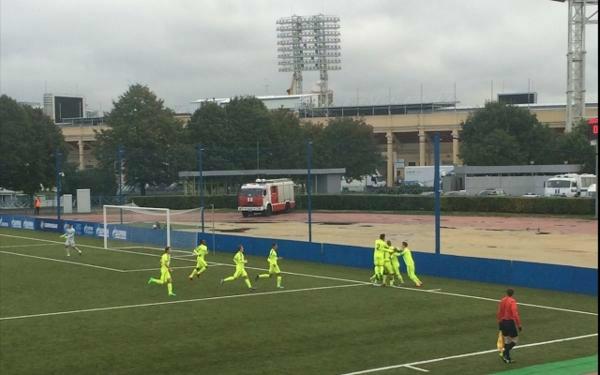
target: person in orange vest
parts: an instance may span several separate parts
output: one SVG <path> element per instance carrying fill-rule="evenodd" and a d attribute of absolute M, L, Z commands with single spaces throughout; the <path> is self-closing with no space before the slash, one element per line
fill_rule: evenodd
<path fill-rule="evenodd" d="M 36 196 L 34 200 L 35 215 L 39 215 L 41 206 L 41 200 L 39 196 Z"/>

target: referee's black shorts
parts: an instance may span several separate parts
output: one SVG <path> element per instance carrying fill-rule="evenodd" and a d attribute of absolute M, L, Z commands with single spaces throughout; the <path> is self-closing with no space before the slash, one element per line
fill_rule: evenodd
<path fill-rule="evenodd" d="M 503 336 L 513 337 L 513 338 L 518 336 L 518 332 L 515 321 L 513 320 L 502 320 L 499 324 L 499 329 L 502 333 Z"/>

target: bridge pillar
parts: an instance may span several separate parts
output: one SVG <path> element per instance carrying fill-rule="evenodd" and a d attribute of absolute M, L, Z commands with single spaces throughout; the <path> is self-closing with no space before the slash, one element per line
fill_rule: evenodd
<path fill-rule="evenodd" d="M 387 153 L 386 157 L 387 161 L 387 176 L 386 181 L 387 187 L 392 187 L 394 183 L 394 166 L 393 143 L 393 134 L 391 130 L 386 133 L 387 147 Z"/>
<path fill-rule="evenodd" d="M 78 148 L 79 164 L 78 168 L 79 170 L 83 170 L 85 165 L 84 162 L 84 143 L 82 139 L 81 139 L 79 140 L 78 141 Z"/>
<path fill-rule="evenodd" d="M 426 152 L 425 147 L 426 149 L 426 134 L 424 130 L 419 128 L 418 132 L 419 142 L 419 166 L 425 166 L 426 164 L 425 158 Z"/>
<path fill-rule="evenodd" d="M 458 165 L 459 163 L 459 133 L 458 129 L 453 129 L 452 132 L 452 155 L 453 165 Z"/>

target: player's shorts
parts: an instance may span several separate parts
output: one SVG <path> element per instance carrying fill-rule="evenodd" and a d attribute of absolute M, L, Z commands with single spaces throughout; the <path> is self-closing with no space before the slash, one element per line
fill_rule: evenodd
<path fill-rule="evenodd" d="M 505 336 L 511 337 L 513 338 L 518 336 L 518 332 L 515 321 L 513 320 L 502 320 L 499 324 L 499 330 L 502 331 L 502 335 Z"/>
<path fill-rule="evenodd" d="M 162 268 L 161 269 L 161 274 L 160 279 L 163 283 L 166 282 L 171 279 L 170 271 L 168 269 Z"/>
<path fill-rule="evenodd" d="M 270 264 L 269 267 L 269 274 L 277 274 L 281 273 L 279 266 L 276 264 Z"/>
<path fill-rule="evenodd" d="M 236 267 L 236 270 L 233 276 L 233 278 L 238 279 L 236 278 L 243 277 L 247 277 L 248 275 L 244 268 L 239 267 Z"/>
<path fill-rule="evenodd" d="M 66 239 L 65 244 L 65 246 L 74 247 L 75 247 L 75 243 L 74 239 Z"/>
<path fill-rule="evenodd" d="M 197 262 L 196 268 L 201 268 L 206 267 L 208 266 L 206 261 L 203 259 L 198 259 Z"/>
<path fill-rule="evenodd" d="M 385 271 L 389 272 L 387 273 L 389 274 L 393 274 L 394 272 L 391 262 L 387 261 L 385 261 L 384 264 Z"/>
<path fill-rule="evenodd" d="M 374 265 L 377 266 L 383 266 L 384 264 L 384 258 L 382 257 L 374 257 Z"/>

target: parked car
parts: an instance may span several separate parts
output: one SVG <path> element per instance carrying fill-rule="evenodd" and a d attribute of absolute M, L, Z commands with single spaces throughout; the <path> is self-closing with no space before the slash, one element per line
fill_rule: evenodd
<path fill-rule="evenodd" d="M 489 188 L 484 190 L 483 190 L 478 193 L 478 196 L 504 196 L 507 194 L 503 191 L 505 190 L 494 188 Z"/>
<path fill-rule="evenodd" d="M 540 195 L 530 192 L 529 192 L 525 194 L 521 197 L 535 198 L 540 197 Z"/>
<path fill-rule="evenodd" d="M 448 196 L 466 196 L 466 190 L 458 190 L 456 191 L 448 191 L 443 193 L 443 195 Z"/>

